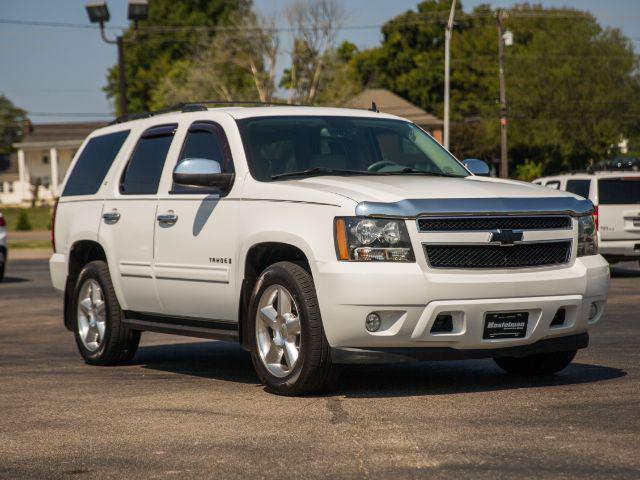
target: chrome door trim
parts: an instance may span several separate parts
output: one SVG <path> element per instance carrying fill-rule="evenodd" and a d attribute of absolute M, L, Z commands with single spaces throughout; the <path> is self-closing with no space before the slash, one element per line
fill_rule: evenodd
<path fill-rule="evenodd" d="M 424 216 L 484 216 L 507 215 L 532 215 L 561 214 L 575 216 L 584 216 L 593 213 L 593 203 L 589 200 L 570 197 L 511 198 L 503 198 L 490 197 L 486 198 L 452 198 L 430 199 L 409 199 L 390 203 L 361 201 L 356 207 L 356 216 L 380 217 L 413 218 Z"/>

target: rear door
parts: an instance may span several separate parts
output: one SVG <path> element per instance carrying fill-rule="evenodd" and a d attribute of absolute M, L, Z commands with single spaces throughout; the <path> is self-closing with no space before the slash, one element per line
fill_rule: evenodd
<path fill-rule="evenodd" d="M 236 229 L 241 219 L 237 218 L 238 202 L 230 199 L 231 195 L 219 190 L 180 186 L 169 182 L 159 198 L 155 232 L 155 269 L 156 285 L 163 307 L 163 314 L 171 316 L 188 317 L 236 323 L 238 306 L 235 295 L 238 279 L 234 277 L 237 243 Z M 234 165 L 228 140 L 224 130 L 219 124 L 211 121 L 196 121 L 189 124 L 178 155 L 172 158 L 166 169 L 168 175 L 178 162 L 187 158 L 213 159 L 219 162 L 223 173 L 234 173 Z M 235 188 L 240 188 L 236 181 Z"/>
<path fill-rule="evenodd" d="M 105 201 L 99 233 L 100 242 L 104 245 L 110 256 L 111 274 L 119 276 L 122 309 L 152 313 L 161 313 L 161 307 L 153 279 L 153 251 L 154 231 L 156 223 L 157 197 L 159 184 L 166 158 L 170 148 L 177 124 L 168 124 L 149 128 L 142 133 L 129 160 L 119 176 L 119 185 L 115 186 L 113 196 Z"/>
<path fill-rule="evenodd" d="M 638 176 L 604 177 L 598 179 L 598 208 L 601 239 L 606 241 L 625 240 L 635 240 L 640 239 L 640 175 Z"/>

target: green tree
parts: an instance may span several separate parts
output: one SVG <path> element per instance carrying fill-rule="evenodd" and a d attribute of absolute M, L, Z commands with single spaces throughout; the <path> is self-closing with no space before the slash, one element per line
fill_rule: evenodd
<path fill-rule="evenodd" d="M 125 72 L 127 83 L 127 96 L 129 112 L 133 113 L 149 110 L 155 90 L 167 76 L 179 77 L 180 70 L 185 68 L 184 60 L 194 53 L 195 48 L 216 35 L 212 27 L 227 25 L 233 12 L 249 12 L 251 0 L 155 0 L 150 3 L 148 20 L 140 22 L 138 33 L 131 29 L 124 34 L 125 48 Z M 109 69 L 105 91 L 110 100 L 111 98 L 118 114 L 118 70 L 117 65 Z M 156 95 L 154 103 L 160 103 Z"/>
<path fill-rule="evenodd" d="M 12 102 L 4 96 L 0 94 L 0 171 L 4 169 L 8 166 L 8 156 L 13 150 L 13 143 L 18 142 L 22 138 L 23 124 L 26 118 L 26 112 L 14 106 Z"/>
<path fill-rule="evenodd" d="M 621 135 L 630 138 L 633 150 L 640 140 L 640 78 L 638 74 L 638 60 L 629 41 L 618 30 L 601 28 L 591 14 L 571 9 L 547 9 L 539 6 L 521 5 L 508 10 L 505 26 L 514 33 L 514 46 L 507 49 L 506 66 L 510 158 L 514 168 L 528 160 L 542 164 L 544 173 L 565 169 L 583 168 L 593 161 L 611 155 Z M 481 4 L 467 15 L 458 4 L 457 23 L 452 42 L 451 81 L 452 147 L 458 156 L 494 159 L 499 155 L 498 63 L 497 58 L 498 35 L 494 9 Z M 351 63 L 361 85 L 387 88 L 438 116 L 442 115 L 443 79 L 444 25 L 451 0 L 428 0 L 420 3 L 415 11 L 408 12 L 389 21 L 382 28 L 383 40 L 379 47 L 361 52 L 354 57 Z"/>

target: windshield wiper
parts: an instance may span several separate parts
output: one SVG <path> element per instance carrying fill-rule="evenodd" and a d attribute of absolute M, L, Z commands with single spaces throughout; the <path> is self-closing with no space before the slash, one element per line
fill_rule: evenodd
<path fill-rule="evenodd" d="M 288 177 L 299 176 L 323 174 L 335 174 L 339 175 L 343 174 L 354 175 L 381 175 L 376 172 L 372 172 L 357 170 L 339 169 L 335 169 L 324 167 L 314 167 L 308 169 L 297 171 L 287 172 L 274 175 L 271 176 L 271 179 L 276 179 Z"/>
<path fill-rule="evenodd" d="M 411 167 L 406 167 L 401 170 L 397 171 L 388 171 L 383 173 L 391 175 L 398 174 L 403 174 L 412 173 L 430 176 L 450 177 L 457 178 L 464 178 L 458 175 L 453 175 L 442 172 L 425 171 Z"/>

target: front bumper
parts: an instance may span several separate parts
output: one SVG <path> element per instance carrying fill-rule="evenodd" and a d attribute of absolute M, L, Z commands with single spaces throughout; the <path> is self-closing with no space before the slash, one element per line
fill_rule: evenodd
<path fill-rule="evenodd" d="M 340 347 L 330 349 L 333 363 L 342 364 L 366 364 L 389 363 L 400 363 L 416 361 L 455 360 L 506 357 L 513 357 L 586 348 L 589 343 L 589 334 L 585 332 L 580 334 L 540 340 L 532 344 L 500 348 L 468 349 L 463 350 L 447 347 L 440 347 L 422 348 L 416 347 L 396 348 L 392 347 L 386 348 L 371 348 L 371 349 Z"/>
<path fill-rule="evenodd" d="M 599 241 L 599 252 L 606 258 L 615 261 L 640 259 L 640 238 L 633 240 L 607 241 Z"/>
<path fill-rule="evenodd" d="M 325 332 L 329 344 L 335 349 L 434 349 L 436 356 L 443 351 L 486 351 L 482 356 L 496 356 L 494 350 L 532 345 L 544 340 L 583 334 L 602 317 L 609 286 L 609 265 L 600 255 L 577 258 L 566 267 L 484 272 L 472 271 L 425 271 L 417 264 L 363 264 L 335 262 L 317 265 L 316 282 Z M 506 311 L 526 311 L 530 315 L 525 337 L 514 339 L 483 339 L 484 320 L 486 312 L 501 312 Z M 454 320 L 454 331 L 446 333 L 432 333 L 431 328 L 437 315 L 444 312 L 452 313 Z M 379 331 L 371 333 L 365 329 L 365 317 L 372 312 L 378 313 L 383 321 Z M 550 325 L 559 308 L 565 308 L 565 321 L 559 326 Z M 589 319 L 591 304 L 596 304 L 597 313 Z"/>

